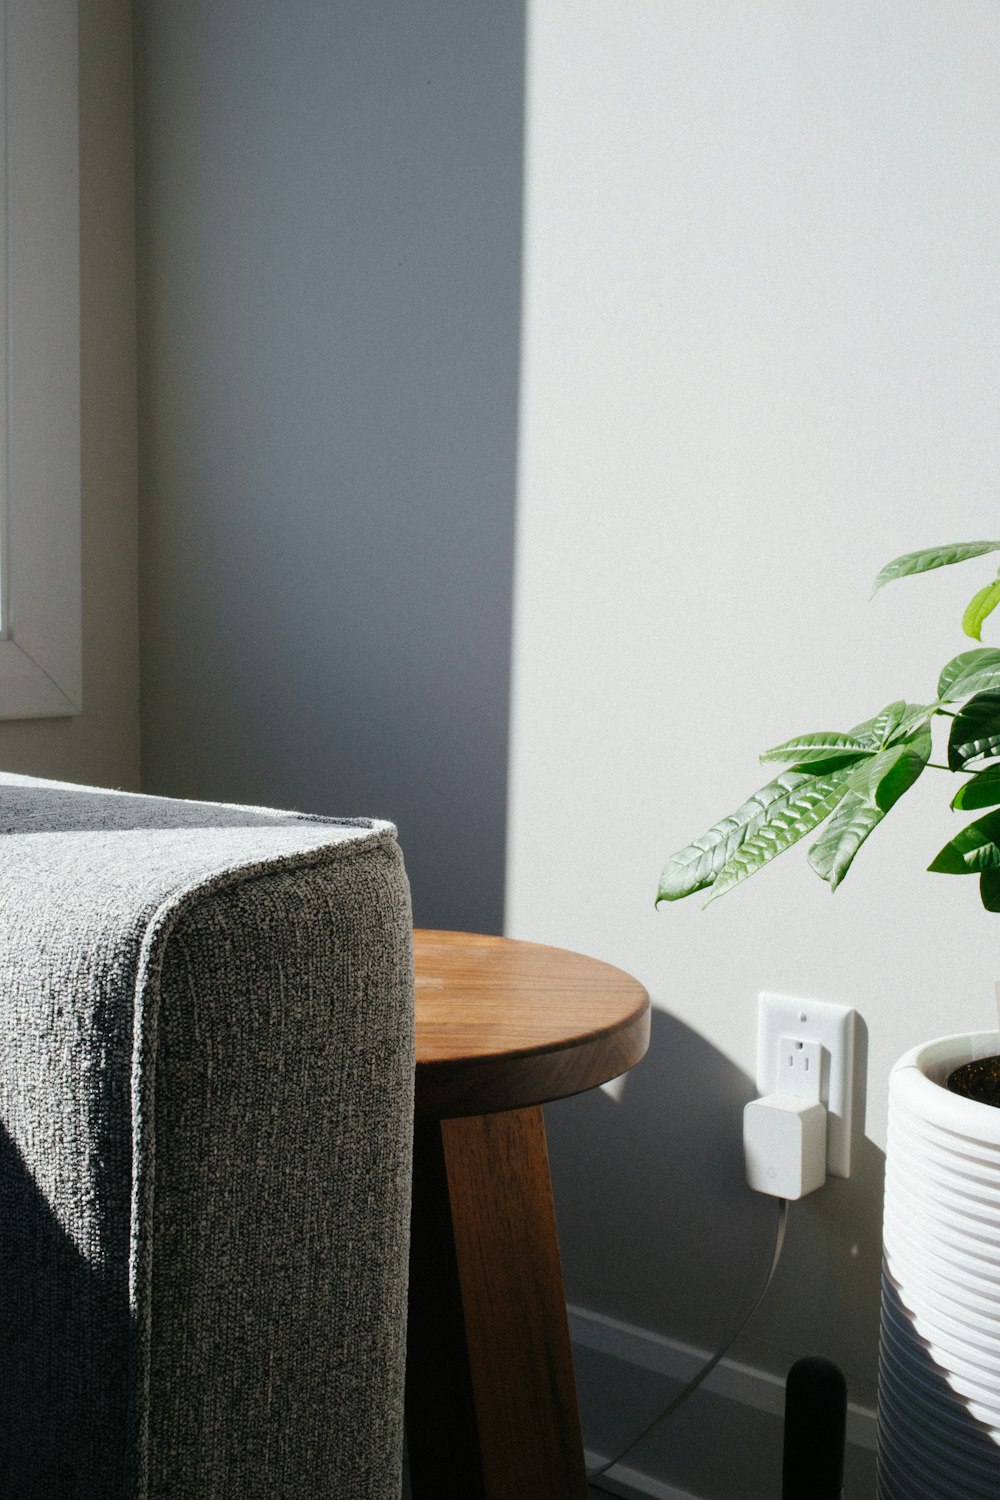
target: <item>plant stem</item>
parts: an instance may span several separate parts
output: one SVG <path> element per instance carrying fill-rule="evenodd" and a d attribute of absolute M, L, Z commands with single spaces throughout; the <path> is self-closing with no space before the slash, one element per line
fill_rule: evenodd
<path fill-rule="evenodd" d="M 926 767 L 929 768 L 951 772 L 951 768 L 948 766 L 933 762 L 926 762 Z"/>

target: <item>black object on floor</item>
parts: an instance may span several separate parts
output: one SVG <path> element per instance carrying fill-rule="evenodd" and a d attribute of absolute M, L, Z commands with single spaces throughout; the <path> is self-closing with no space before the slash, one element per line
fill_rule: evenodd
<path fill-rule="evenodd" d="M 842 1500 L 846 1425 L 847 1389 L 842 1371 L 831 1361 L 816 1356 L 798 1360 L 790 1371 L 786 1383 L 782 1500 Z"/>

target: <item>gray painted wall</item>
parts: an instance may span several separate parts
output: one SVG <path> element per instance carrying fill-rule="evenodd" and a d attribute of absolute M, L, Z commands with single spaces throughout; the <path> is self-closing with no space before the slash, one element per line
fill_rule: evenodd
<path fill-rule="evenodd" d="M 363 4 L 223 0 L 139 0 L 136 9 L 139 261 L 143 786 L 157 793 L 267 802 L 318 811 L 388 815 L 400 825 L 419 923 L 496 930 L 502 921 L 518 347 L 524 19 L 519 3 L 389 0 Z"/>
<path fill-rule="evenodd" d="M 0 721 L 0 766 L 7 771 L 135 789 L 139 778 L 139 667 L 137 577 L 135 285 L 134 256 L 134 180 L 131 9 L 129 0 L 94 0 L 80 7 L 81 498 L 82 508 L 83 713 L 71 718 Z"/>

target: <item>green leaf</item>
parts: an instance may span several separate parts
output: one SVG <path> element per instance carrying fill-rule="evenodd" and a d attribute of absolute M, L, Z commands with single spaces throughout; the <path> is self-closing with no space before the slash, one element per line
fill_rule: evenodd
<path fill-rule="evenodd" d="M 877 750 L 883 748 L 905 714 L 908 706 L 904 701 L 900 700 L 889 705 L 872 718 L 854 727 L 850 732 L 850 736 L 861 741 L 868 750 Z"/>
<path fill-rule="evenodd" d="M 835 732 L 816 732 L 794 738 L 761 754 L 760 759 L 763 764 L 770 761 L 787 762 L 800 766 L 818 763 L 857 759 L 859 755 L 871 754 L 871 748 L 856 737 Z"/>
<path fill-rule="evenodd" d="M 824 776 L 813 777 L 779 804 L 773 804 L 766 819 L 720 870 L 705 905 L 744 881 L 801 838 L 824 819 L 844 796 L 846 789 L 846 772 L 842 768 Z"/>
<path fill-rule="evenodd" d="M 888 743 L 893 744 L 909 738 L 918 730 L 929 727 L 930 720 L 942 705 L 939 700 L 930 704 L 920 705 L 907 704 L 905 714 L 889 738 Z"/>
<path fill-rule="evenodd" d="M 965 610 L 962 621 L 962 629 L 965 634 L 976 640 L 981 640 L 981 631 L 983 623 L 1000 603 L 1000 577 L 976 593 Z"/>
<path fill-rule="evenodd" d="M 967 543 L 951 544 L 902 555 L 885 566 L 878 575 L 873 586 L 871 597 L 888 583 L 899 578 L 929 571 L 936 568 L 950 565 L 994 551 L 1000 550 L 1000 541 L 980 541 Z"/>
<path fill-rule="evenodd" d="M 1000 692 L 983 692 L 971 698 L 953 720 L 949 737 L 948 760 L 950 769 L 959 770 L 970 760 L 981 757 L 989 757 L 1000 753 Z"/>
<path fill-rule="evenodd" d="M 861 845 L 885 815 L 885 809 L 879 807 L 853 792 L 848 792 L 836 810 L 822 836 L 808 851 L 809 864 L 821 878 L 828 881 L 832 891 L 836 889 Z"/>
<path fill-rule="evenodd" d="M 851 737 L 861 740 L 870 751 L 878 751 L 910 737 L 914 731 L 926 724 L 941 705 L 939 701 L 928 705 L 911 704 L 901 701 L 889 705 L 873 718 L 854 727 L 850 732 Z"/>
<path fill-rule="evenodd" d="M 971 810 L 1000 804 L 1000 766 L 991 766 L 978 773 L 960 787 L 950 805 L 957 810 Z"/>
<path fill-rule="evenodd" d="M 931 738 L 929 729 L 925 728 L 909 741 L 892 745 L 864 763 L 852 769 L 847 784 L 850 792 L 886 811 L 914 783 L 925 767 L 931 753 Z"/>
<path fill-rule="evenodd" d="M 1000 911 L 1000 872 L 993 870 L 983 871 L 980 877 L 980 893 L 983 906 L 989 911 L 996 912 Z"/>
<path fill-rule="evenodd" d="M 812 774 L 785 771 L 758 791 L 735 811 L 712 826 L 707 832 L 670 857 L 662 870 L 656 903 L 681 899 L 712 884 L 720 870 L 729 862 L 748 837 L 773 813 L 778 816 L 788 800 L 817 779 Z"/>
<path fill-rule="evenodd" d="M 995 840 L 1000 836 L 1000 812 L 993 812 L 963 829 L 942 849 L 928 868 L 933 872 L 956 874 L 974 874 L 989 870 L 1000 870 L 1000 848 Z"/>
<path fill-rule="evenodd" d="M 859 849 L 888 811 L 915 782 L 923 771 L 931 752 L 930 729 L 924 728 L 914 736 L 911 743 L 890 747 L 864 766 L 858 767 L 848 776 L 848 791 L 820 839 L 811 848 L 808 855 L 810 866 L 835 890 L 846 873 Z"/>
<path fill-rule="evenodd" d="M 938 684 L 938 698 L 940 702 L 956 702 L 977 692 L 1000 687 L 1000 650 L 993 648 L 980 648 L 961 653 L 950 661 L 943 669 Z"/>
<path fill-rule="evenodd" d="M 839 763 L 857 762 L 874 755 L 887 747 L 910 737 L 914 730 L 925 724 L 940 704 L 918 705 L 899 700 L 887 706 L 874 717 L 862 722 L 847 733 L 828 731 L 798 736 L 764 752 L 760 758 L 762 762 L 784 761 L 798 768 L 808 766 L 818 775 L 820 765 L 833 770 Z"/>
<path fill-rule="evenodd" d="M 791 796 L 817 779 L 809 774 L 786 771 L 758 791 L 735 811 L 715 824 L 703 835 L 669 858 L 662 871 L 656 903 L 681 899 L 712 884 L 720 870 L 729 862 L 744 842 L 774 809 L 777 814 Z"/>

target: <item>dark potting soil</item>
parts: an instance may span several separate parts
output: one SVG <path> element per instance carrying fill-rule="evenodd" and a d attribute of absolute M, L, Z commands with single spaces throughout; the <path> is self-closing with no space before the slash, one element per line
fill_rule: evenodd
<path fill-rule="evenodd" d="M 982 1103 L 1000 1107 L 1000 1056 L 991 1056 L 964 1065 L 954 1070 L 946 1080 L 947 1089 L 955 1093 Z"/>

